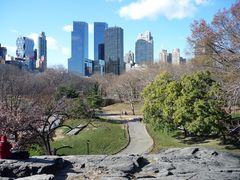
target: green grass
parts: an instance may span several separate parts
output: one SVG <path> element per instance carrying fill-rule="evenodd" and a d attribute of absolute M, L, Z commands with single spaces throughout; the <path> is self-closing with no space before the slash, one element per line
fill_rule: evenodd
<path fill-rule="evenodd" d="M 240 154 L 240 150 L 239 147 L 236 147 L 230 144 L 228 145 L 222 145 L 220 139 L 218 138 L 209 138 L 201 137 L 189 138 L 184 138 L 182 134 L 178 131 L 173 132 L 169 133 L 165 133 L 160 131 L 154 131 L 152 127 L 149 125 L 147 125 L 147 128 L 150 135 L 153 138 L 154 142 L 154 146 L 152 150 L 152 153 L 156 153 L 160 151 L 162 149 L 171 148 L 190 147 L 203 147 L 221 150 L 230 152 Z"/>
<path fill-rule="evenodd" d="M 75 127 L 81 124 L 86 124 L 88 120 L 86 119 L 70 119 L 72 120 L 68 120 L 63 123 L 66 125 L 67 125 L 71 127 Z M 67 132 L 71 130 L 67 127 L 63 127 L 62 129 L 65 134 Z"/>
<path fill-rule="evenodd" d="M 120 124 L 115 124 L 107 122 L 101 121 L 94 121 L 93 124 L 94 126 L 90 125 L 77 135 L 73 136 L 64 136 L 64 138 L 56 140 L 57 141 L 52 142 L 53 147 L 57 148 L 61 146 L 68 145 L 74 147 L 71 149 L 62 149 L 57 152 L 58 154 L 63 155 L 86 155 L 87 153 L 87 140 L 89 140 L 89 154 L 113 154 L 117 152 L 122 148 L 126 146 L 128 142 L 128 137 L 127 132 L 124 125 Z M 71 125 L 77 125 L 86 122 L 85 120 L 70 120 L 66 122 L 66 124 Z"/>
<path fill-rule="evenodd" d="M 239 112 L 232 113 L 232 117 L 235 118 L 239 117 L 240 119 L 240 112 L 238 111 Z"/>
<path fill-rule="evenodd" d="M 148 124 L 147 125 L 147 129 L 149 133 L 149 135 L 153 138 L 154 142 L 154 147 L 153 145 L 152 153 L 156 153 L 160 151 L 162 149 L 171 148 L 182 147 L 186 147 L 189 146 L 185 144 L 180 142 L 181 141 L 173 137 L 177 134 L 174 132 L 170 133 L 166 133 L 154 130 L 153 127 Z"/>

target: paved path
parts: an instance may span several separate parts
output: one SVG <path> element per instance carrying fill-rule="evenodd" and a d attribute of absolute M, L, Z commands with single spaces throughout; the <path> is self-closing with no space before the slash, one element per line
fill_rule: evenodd
<path fill-rule="evenodd" d="M 138 121 L 130 121 L 128 122 L 129 130 L 130 142 L 128 146 L 122 151 L 119 153 L 118 153 L 119 155 L 126 154 L 139 154 L 148 153 L 151 148 L 153 144 L 153 140 L 152 139 L 149 135 L 146 129 L 144 124 Z"/>

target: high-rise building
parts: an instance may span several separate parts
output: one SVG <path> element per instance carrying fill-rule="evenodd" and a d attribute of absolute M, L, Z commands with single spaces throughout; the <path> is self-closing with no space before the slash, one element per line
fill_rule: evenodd
<path fill-rule="evenodd" d="M 93 66 L 94 74 L 98 74 L 102 76 L 104 76 L 105 72 L 105 61 L 100 59 L 98 61 L 94 61 L 93 64 Z"/>
<path fill-rule="evenodd" d="M 172 64 L 172 53 L 168 53 L 167 58 L 167 62 L 170 64 Z"/>
<path fill-rule="evenodd" d="M 17 57 L 19 58 L 30 59 L 34 59 L 34 41 L 31 39 L 27 37 L 25 37 L 21 36 L 17 38 L 16 43 L 17 48 L 16 53 Z"/>
<path fill-rule="evenodd" d="M 6 47 L 2 47 L 0 43 L 0 61 L 5 60 L 5 58 L 7 54 L 7 48 Z"/>
<path fill-rule="evenodd" d="M 153 37 L 152 37 L 150 32 L 146 32 L 144 33 L 139 35 L 135 44 L 135 63 L 137 64 L 141 64 L 145 62 L 149 62 L 153 63 L 154 55 L 154 50 L 153 45 L 154 47 L 153 41 Z"/>
<path fill-rule="evenodd" d="M 93 65 L 93 72 L 94 74 L 98 74 L 102 76 L 105 74 L 105 68 L 104 53 L 105 55 L 104 48 L 104 44 L 99 44 L 98 47 L 98 60 L 94 60 Z"/>
<path fill-rule="evenodd" d="M 159 57 L 160 55 L 160 62 L 167 63 L 168 61 L 168 55 L 167 50 L 163 49 L 160 51 Z"/>
<path fill-rule="evenodd" d="M 186 58 L 180 57 L 180 64 L 186 64 Z"/>
<path fill-rule="evenodd" d="M 99 59 L 99 54 L 100 54 L 104 53 L 101 51 L 104 49 L 99 49 L 103 47 L 101 46 L 104 42 L 104 33 L 107 28 L 108 28 L 108 24 L 104 22 L 94 22 L 94 61 L 100 60 Z"/>
<path fill-rule="evenodd" d="M 123 29 L 119 27 L 111 27 L 106 29 L 104 34 L 104 38 L 105 60 L 105 73 L 113 73 L 119 75 L 123 73 L 124 71 L 123 52 Z"/>
<path fill-rule="evenodd" d="M 104 53 L 105 55 L 104 48 L 104 44 L 99 44 L 98 47 L 98 60 L 104 60 Z"/>
<path fill-rule="evenodd" d="M 46 70 L 47 66 L 47 42 L 46 37 L 44 32 L 41 32 L 38 38 L 37 56 L 37 62 L 36 67 L 40 69 L 42 71 Z"/>
<path fill-rule="evenodd" d="M 88 25 L 86 22 L 82 22 L 74 21 L 73 24 L 73 30 L 71 34 L 71 57 L 68 61 L 68 71 L 73 73 L 85 76 L 85 60 L 88 59 Z"/>
<path fill-rule="evenodd" d="M 16 52 L 17 58 L 16 57 L 18 65 L 18 62 L 21 67 L 21 69 L 23 69 L 33 71 L 35 68 L 36 62 L 34 50 L 34 42 L 31 38 L 21 36 L 17 38 L 16 43 L 17 48 Z"/>
<path fill-rule="evenodd" d="M 124 58 L 124 62 L 127 63 L 134 63 L 134 53 L 131 51 L 129 51 L 129 52 L 125 54 Z"/>
<path fill-rule="evenodd" d="M 124 58 L 125 66 L 126 71 L 129 71 L 132 67 L 133 65 L 134 67 L 134 53 L 131 51 L 129 51 L 129 52 L 125 54 Z"/>
<path fill-rule="evenodd" d="M 180 49 L 179 48 L 175 48 L 174 50 L 173 48 L 172 55 L 172 64 L 179 65 L 180 63 Z"/>

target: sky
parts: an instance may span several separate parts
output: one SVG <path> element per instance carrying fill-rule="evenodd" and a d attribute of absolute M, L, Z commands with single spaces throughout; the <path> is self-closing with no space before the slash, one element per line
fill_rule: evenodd
<path fill-rule="evenodd" d="M 109 27 L 116 26 L 120 27 L 124 29 L 124 54 L 130 50 L 135 52 L 135 44 L 138 34 L 150 31 L 153 37 L 154 43 L 154 59 L 159 59 L 159 53 L 161 49 L 167 49 L 169 53 L 174 48 L 180 48 L 182 58 L 189 56 L 185 53 L 189 51 L 189 47 L 186 38 L 191 35 L 190 26 L 194 20 L 206 19 L 209 23 L 215 14 L 221 9 L 230 7 L 236 0 L 0 0 L 1 13 L 0 20 L 0 43 L 8 49 L 8 54 L 16 57 L 16 39 L 20 36 L 26 36 L 34 39 L 35 43 L 40 32 L 44 31 L 47 37 L 48 55 L 48 67 L 61 65 L 67 68 L 67 62 L 71 55 L 71 33 L 73 21 L 83 21 L 89 23 L 89 58 L 93 60 L 93 22 L 107 22 Z"/>

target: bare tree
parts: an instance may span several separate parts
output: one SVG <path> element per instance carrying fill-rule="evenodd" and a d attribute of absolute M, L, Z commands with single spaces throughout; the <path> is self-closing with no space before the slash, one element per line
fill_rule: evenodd
<path fill-rule="evenodd" d="M 13 137 L 16 147 L 25 149 L 30 145 L 36 143 L 42 144 L 47 154 L 52 154 L 52 150 L 50 145 L 50 141 L 56 129 L 63 126 L 63 121 L 69 117 L 69 109 L 72 108 L 73 100 L 65 98 L 64 96 L 58 99 L 55 98 L 55 93 L 58 87 L 63 84 L 69 84 L 71 81 L 75 87 L 79 87 L 78 84 L 82 83 L 82 78 L 77 77 L 67 73 L 63 70 L 50 70 L 42 74 L 33 74 L 21 71 L 14 67 L 6 65 L 1 65 L 0 68 L 0 134 L 8 135 L 8 137 Z M 86 80 L 84 85 L 80 85 L 80 90 L 85 90 L 90 83 Z M 76 111 L 77 113 L 81 113 L 81 111 Z"/>
<path fill-rule="evenodd" d="M 133 115 L 135 115 L 135 109 L 134 104 L 141 101 L 141 93 L 143 89 L 145 82 L 145 78 L 144 74 L 142 70 L 133 70 L 135 71 L 130 71 L 120 76 L 115 76 L 112 80 L 110 84 L 112 84 L 108 87 L 107 91 L 109 96 L 111 96 L 129 104 Z"/>
<path fill-rule="evenodd" d="M 195 21 L 194 22 L 191 27 L 192 35 L 188 38 L 189 42 L 192 46 L 195 52 L 195 61 L 201 62 L 200 64 L 206 68 L 210 69 L 214 73 L 218 79 L 222 84 L 222 86 L 226 91 L 228 95 L 227 99 L 227 104 L 229 108 L 229 112 L 231 112 L 231 107 L 237 105 L 239 101 L 240 95 L 240 75 L 239 77 L 240 69 L 240 5 L 240 0 L 233 4 L 231 8 L 222 10 L 217 13 L 214 17 L 211 23 L 207 23 L 205 20 Z"/>

